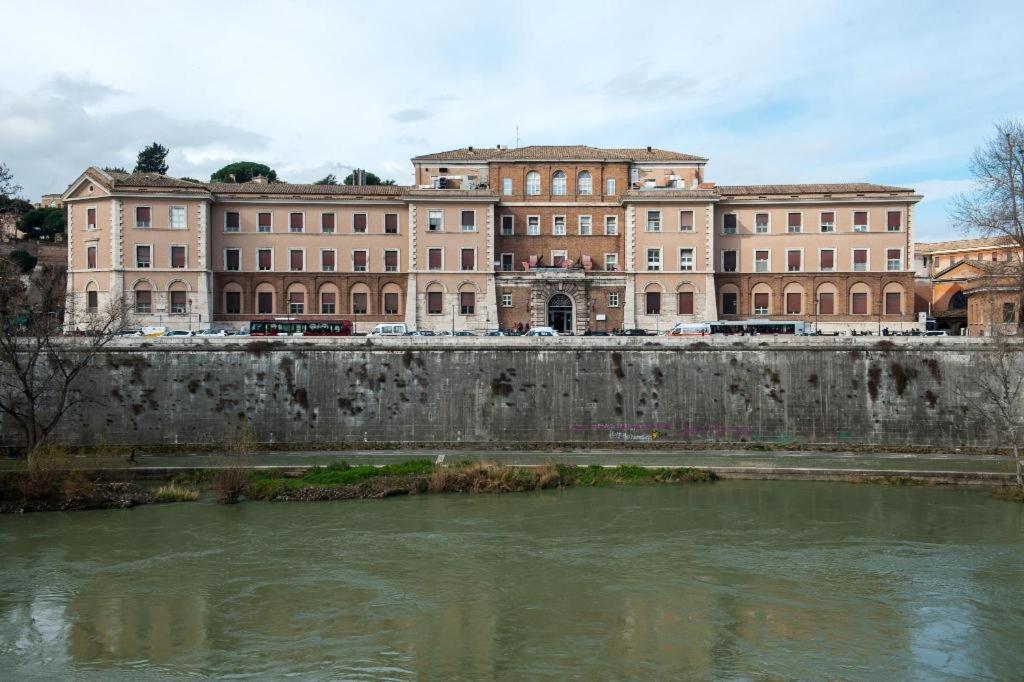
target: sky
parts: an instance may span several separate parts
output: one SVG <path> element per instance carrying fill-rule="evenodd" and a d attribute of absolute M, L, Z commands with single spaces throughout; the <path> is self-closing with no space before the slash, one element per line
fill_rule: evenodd
<path fill-rule="evenodd" d="M 133 167 L 138 149 L 155 140 L 170 148 L 170 175 L 203 178 L 227 163 L 245 159 L 268 163 L 287 181 L 308 182 L 360 166 L 402 184 L 412 182 L 411 156 L 472 145 L 582 144 L 611 147 L 651 146 L 709 157 L 706 179 L 720 184 L 865 181 L 913 187 L 925 196 L 917 210 L 917 240 L 955 239 L 964 235 L 948 218 L 951 196 L 970 189 L 969 155 L 992 134 L 994 122 L 1024 117 L 1024 2 L 727 2 L 540 2 L 406 3 L 280 2 L 80 2 L 0 0 L 5 24 L 0 102 L 0 162 L 8 164 L 28 199 L 63 190 L 89 165 Z"/>

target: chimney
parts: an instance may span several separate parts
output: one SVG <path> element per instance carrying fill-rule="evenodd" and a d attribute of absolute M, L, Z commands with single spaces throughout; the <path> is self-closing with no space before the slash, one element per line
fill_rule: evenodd
<path fill-rule="evenodd" d="M 497 150 L 503 150 L 504 148 L 505 147 L 501 144 L 497 144 L 496 147 Z"/>
<path fill-rule="evenodd" d="M 651 152 L 653 151 L 652 146 L 647 146 L 646 150 L 650 153 Z"/>
<path fill-rule="evenodd" d="M 473 146 L 469 146 L 468 149 L 469 152 L 472 153 L 474 152 L 474 148 Z"/>

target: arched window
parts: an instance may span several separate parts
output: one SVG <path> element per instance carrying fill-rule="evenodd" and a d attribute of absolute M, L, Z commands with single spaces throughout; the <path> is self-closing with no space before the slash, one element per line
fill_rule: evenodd
<path fill-rule="evenodd" d="M 400 300 L 401 289 L 396 283 L 388 283 L 383 288 L 381 294 L 381 307 L 385 315 L 397 315 L 401 313 Z"/>
<path fill-rule="evenodd" d="M 303 285 L 295 283 L 288 287 L 287 293 L 288 315 L 298 315 L 307 314 L 307 294 L 306 289 Z"/>
<path fill-rule="evenodd" d="M 153 288 L 150 282 L 146 280 L 141 280 L 134 285 L 134 306 L 136 314 L 151 314 L 153 310 Z"/>
<path fill-rule="evenodd" d="M 258 285 L 256 289 L 254 303 L 257 314 L 272 314 L 276 313 L 275 306 L 276 291 L 273 285 L 267 282 L 263 282 Z"/>
<path fill-rule="evenodd" d="M 241 286 L 237 283 L 230 283 L 225 285 L 223 293 L 224 297 L 223 304 L 223 309 L 225 314 L 242 314 L 242 303 L 243 291 Z"/>
<path fill-rule="evenodd" d="M 580 195 L 592 195 L 592 177 L 590 171 L 581 171 L 578 176 L 578 186 L 577 193 Z"/>
<path fill-rule="evenodd" d="M 527 174 L 526 184 L 527 195 L 540 195 L 540 175 L 537 171 L 532 171 Z"/>
<path fill-rule="evenodd" d="M 562 171 L 557 171 L 553 174 L 552 183 L 552 195 L 566 195 L 566 174 Z"/>
<path fill-rule="evenodd" d="M 334 315 L 338 313 L 340 296 L 338 288 L 334 283 L 327 283 L 322 285 L 319 291 L 319 308 L 316 312 L 322 315 Z"/>
<path fill-rule="evenodd" d="M 370 288 L 364 283 L 357 283 L 352 286 L 350 292 L 350 301 L 351 311 L 353 315 L 365 315 L 369 314 L 369 310 Z"/>

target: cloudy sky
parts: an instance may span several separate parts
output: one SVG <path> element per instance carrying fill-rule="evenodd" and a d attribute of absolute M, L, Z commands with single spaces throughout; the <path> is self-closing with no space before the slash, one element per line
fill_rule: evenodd
<path fill-rule="evenodd" d="M 276 2 L 134 2 L 77 2 L 0 0 L 6 61 L 0 86 L 0 160 L 11 167 L 28 198 L 63 189 L 88 164 L 132 167 L 138 149 L 154 139 L 171 148 L 170 174 L 202 178 L 229 161 L 266 161 L 287 181 L 309 181 L 359 165 L 402 183 L 411 181 L 411 155 L 471 145 L 516 144 L 551 144 L 661 147 L 710 157 L 708 179 L 723 183 L 833 181 L 868 181 L 914 186 L 927 197 L 919 209 L 919 239 L 957 238 L 959 231 L 946 218 L 949 197 L 969 186 L 968 157 L 999 119 L 1024 118 L 1024 2 L 733 2 L 718 10 L 709 3 L 658 2 L 384 3 Z"/>

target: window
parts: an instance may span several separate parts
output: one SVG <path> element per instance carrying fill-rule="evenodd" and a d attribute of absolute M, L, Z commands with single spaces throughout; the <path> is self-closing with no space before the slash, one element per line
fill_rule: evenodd
<path fill-rule="evenodd" d="M 169 226 L 173 229 L 186 229 L 186 211 L 185 207 L 175 206 L 169 208 Z"/>
<path fill-rule="evenodd" d="M 240 213 L 233 211 L 225 212 L 224 232 L 229 232 L 236 233 L 240 231 Z"/>
<path fill-rule="evenodd" d="M 679 230 L 685 232 L 694 232 L 694 210 L 683 210 L 679 212 Z"/>
<path fill-rule="evenodd" d="M 769 259 L 769 250 L 755 250 L 755 272 L 768 272 L 770 268 Z"/>
<path fill-rule="evenodd" d="M 802 252 L 799 250 L 789 250 L 787 253 L 787 271 L 792 272 L 799 272 L 802 268 Z"/>
<path fill-rule="evenodd" d="M 565 216 L 553 216 L 553 235 L 566 235 L 566 220 Z"/>
<path fill-rule="evenodd" d="M 853 293 L 851 297 L 851 313 L 857 315 L 867 315 L 867 292 L 859 292 L 857 293 Z"/>
<path fill-rule="evenodd" d="M 323 249 L 325 250 L 321 250 L 321 271 L 326 272 L 334 272 L 336 269 L 336 254 L 335 250 Z"/>
<path fill-rule="evenodd" d="M 271 249 L 257 249 L 257 267 L 259 271 L 269 271 L 273 269 L 273 253 Z"/>
<path fill-rule="evenodd" d="M 770 213 L 757 213 L 755 216 L 755 233 L 762 234 L 767 234 L 770 230 Z"/>
<path fill-rule="evenodd" d="M 396 315 L 399 311 L 399 294 L 395 292 L 386 292 L 383 296 L 383 302 L 384 314 L 389 315 Z"/>
<path fill-rule="evenodd" d="M 867 271 L 868 259 L 868 253 L 867 249 L 853 249 L 853 271 L 858 272 L 863 271 Z"/>
<path fill-rule="evenodd" d="M 365 315 L 368 311 L 368 295 L 364 292 L 356 292 L 352 294 L 352 313 L 358 315 Z"/>
<path fill-rule="evenodd" d="M 820 213 L 820 231 L 824 233 L 830 233 L 835 231 L 835 213 L 831 211 Z"/>
<path fill-rule="evenodd" d="M 616 182 L 615 178 L 608 178 L 606 181 L 606 188 L 605 195 L 614 195 L 616 192 Z"/>
<path fill-rule="evenodd" d="M 694 314 L 694 296 L 693 292 L 679 292 L 677 296 L 678 300 L 678 314 L 683 315 L 690 315 Z"/>
<path fill-rule="evenodd" d="M 273 314 L 273 292 L 257 292 L 257 312 L 260 314 Z"/>
<path fill-rule="evenodd" d="M 868 225 L 868 211 L 855 211 L 853 214 L 853 232 L 867 232 L 869 228 Z"/>
<path fill-rule="evenodd" d="M 475 292 L 460 292 L 460 314 L 465 315 L 471 315 L 475 313 Z"/>
<path fill-rule="evenodd" d="M 292 271 L 304 271 L 304 251 L 300 249 L 289 249 L 289 269 Z"/>
<path fill-rule="evenodd" d="M 443 292 L 428 292 L 427 297 L 427 304 L 428 314 L 441 314 L 443 311 Z"/>
<path fill-rule="evenodd" d="M 607 271 L 614 271 L 618 270 L 618 253 L 605 253 L 604 256 L 604 269 Z"/>
<path fill-rule="evenodd" d="M 889 211 L 887 214 L 887 232 L 899 232 L 901 229 L 901 212 L 897 211 Z"/>
<path fill-rule="evenodd" d="M 682 271 L 692 271 L 694 268 L 694 248 L 681 248 L 679 251 L 679 269 Z"/>
<path fill-rule="evenodd" d="M 789 213 L 787 217 L 787 233 L 800 233 L 802 230 L 802 213 Z"/>
<path fill-rule="evenodd" d="M 646 292 L 645 297 L 645 307 L 647 315 L 659 315 L 661 311 L 661 293 L 654 291 L 652 292 Z"/>
<path fill-rule="evenodd" d="M 765 292 L 754 293 L 753 300 L 754 298 L 753 305 L 754 306 L 753 313 L 757 315 L 767 315 L 769 311 L 769 294 Z"/>
<path fill-rule="evenodd" d="M 475 211 L 462 210 L 461 213 L 461 219 L 460 223 L 462 232 L 472 232 L 476 230 Z"/>
<path fill-rule="evenodd" d="M 334 213 L 321 213 L 321 232 L 325 234 L 331 234 L 335 233 L 336 225 L 336 217 Z"/>
<path fill-rule="evenodd" d="M 618 223 L 617 220 L 617 216 L 605 216 L 605 235 L 617 235 L 618 231 L 617 227 Z"/>
<path fill-rule="evenodd" d="M 567 257 L 567 251 L 563 250 L 551 250 L 551 261 L 554 267 L 563 267 L 564 264 Z"/>
<path fill-rule="evenodd" d="M 592 177 L 590 171 L 581 171 L 578 176 L 578 186 L 577 193 L 580 195 L 592 195 Z"/>
<path fill-rule="evenodd" d="M 258 215 L 258 232 L 263 233 L 267 233 L 272 232 L 272 214 L 269 212 L 260 212 Z"/>
<path fill-rule="evenodd" d="M 661 210 L 648 210 L 646 216 L 646 230 L 650 232 L 661 232 Z"/>
<path fill-rule="evenodd" d="M 819 270 L 823 272 L 830 272 L 835 270 L 835 249 L 822 249 L 819 253 Z"/>
<path fill-rule="evenodd" d="M 97 229 L 97 209 L 93 208 L 88 208 L 86 212 L 87 213 L 86 228 L 88 230 L 93 230 Z"/>
<path fill-rule="evenodd" d="M 722 252 L 722 268 L 724 272 L 737 272 L 737 252 L 734 250 L 727 250 Z"/>
<path fill-rule="evenodd" d="M 186 246 L 170 246 L 170 261 L 171 268 L 186 268 Z"/>
<path fill-rule="evenodd" d="M 886 292 L 884 300 L 885 315 L 902 315 L 902 297 L 900 292 Z M 1013 303 L 1004 304 L 1004 322 L 1013 322 Z M 1009 314 L 1009 319 L 1006 319 L 1006 305 L 1010 307 Z"/>
<path fill-rule="evenodd" d="M 384 216 L 384 225 L 386 234 L 398 234 L 399 230 L 399 215 L 396 213 L 386 213 Z"/>
<path fill-rule="evenodd" d="M 722 310 L 724 315 L 736 315 L 738 310 L 738 294 L 734 292 L 726 292 L 722 294 Z"/>
<path fill-rule="evenodd" d="M 148 314 L 152 311 L 152 292 L 148 290 L 137 290 L 135 293 L 135 313 Z"/>
<path fill-rule="evenodd" d="M 528 235 L 535 236 L 540 234 L 540 228 L 539 224 L 540 220 L 539 216 L 528 216 L 527 219 Z"/>
<path fill-rule="evenodd" d="M 619 292 L 610 292 L 608 295 L 608 307 L 619 307 Z"/>
<path fill-rule="evenodd" d="M 561 196 L 566 194 L 566 174 L 562 171 L 556 171 L 552 178 L 552 194 Z"/>
<path fill-rule="evenodd" d="M 439 210 L 430 210 L 428 213 L 428 231 L 438 232 L 439 231 L 443 231 L 443 211 Z"/>
<path fill-rule="evenodd" d="M 304 292 L 291 292 L 288 294 L 289 314 L 297 315 L 298 314 L 304 314 Z"/>
<path fill-rule="evenodd" d="M 579 234 L 581 235 L 588 236 L 592 234 L 592 216 L 588 215 L 582 215 L 578 217 L 579 225 Z"/>
<path fill-rule="evenodd" d="M 513 307 L 513 297 L 511 293 L 501 293 L 501 306 L 506 308 Z"/>
<path fill-rule="evenodd" d="M 237 291 L 229 291 L 225 293 L 225 314 L 241 314 L 241 292 Z"/>
<path fill-rule="evenodd" d="M 471 248 L 462 248 L 460 256 L 460 268 L 464 271 L 470 271 L 475 270 L 475 249 Z"/>
<path fill-rule="evenodd" d="M 443 270 L 443 248 L 430 248 L 428 251 L 428 270 Z"/>
<path fill-rule="evenodd" d="M 500 223 L 500 232 L 501 236 L 510 236 L 514 235 L 514 216 L 510 215 L 502 215 Z"/>
<path fill-rule="evenodd" d="M 367 233 L 367 215 L 364 213 L 355 213 L 353 216 L 353 233 Z"/>
<path fill-rule="evenodd" d="M 135 208 L 135 227 L 140 228 L 147 228 L 151 227 L 151 208 L 147 206 L 140 206 Z"/>
<path fill-rule="evenodd" d="M 527 195 L 535 196 L 540 194 L 540 175 L 537 171 L 532 171 L 527 174 L 526 183 Z"/>
<path fill-rule="evenodd" d="M 321 295 L 321 314 L 326 315 L 332 315 L 336 313 L 336 293 L 332 292 L 323 292 Z"/>
<path fill-rule="evenodd" d="M 503 178 L 502 183 L 502 194 L 506 196 L 512 195 L 512 178 Z"/>
<path fill-rule="evenodd" d="M 1004 302 L 1002 305 L 1002 322 L 1005 324 L 1010 324 L 1014 323 L 1015 313 L 1015 304 L 1012 302 Z M 893 294 L 886 293 L 886 313 L 889 314 L 889 296 Z"/>
<path fill-rule="evenodd" d="M 137 245 L 135 249 L 136 263 L 136 268 L 151 268 L 151 247 L 148 245 Z"/>
<path fill-rule="evenodd" d="M 834 314 L 834 293 L 829 292 L 819 294 L 818 303 L 818 313 L 822 315 L 830 315 Z"/>
<path fill-rule="evenodd" d="M 397 250 L 384 250 L 384 265 L 385 272 L 398 272 L 398 266 L 399 254 Z"/>
<path fill-rule="evenodd" d="M 646 253 L 647 265 L 647 271 L 661 271 L 661 248 L 648 248 Z"/>
<path fill-rule="evenodd" d="M 236 271 L 240 270 L 240 250 L 236 248 L 225 249 L 224 255 L 225 271 Z"/>
<path fill-rule="evenodd" d="M 367 271 L 368 261 L 368 252 L 365 250 L 354 250 L 352 253 L 353 271 L 358 272 L 363 272 Z"/>
<path fill-rule="evenodd" d="M 725 214 L 723 217 L 723 234 L 732 235 L 737 233 L 737 218 L 736 214 Z"/>
<path fill-rule="evenodd" d="M 786 294 L 785 300 L 786 308 L 786 314 L 791 315 L 797 315 L 801 313 L 802 303 L 802 295 L 798 292 L 791 292 Z"/>
<path fill-rule="evenodd" d="M 503 271 L 514 271 L 514 254 L 510 253 L 502 253 L 500 256 L 500 269 Z"/>
<path fill-rule="evenodd" d="M 902 257 L 901 259 L 901 249 L 887 249 L 886 256 L 886 270 L 891 271 L 899 271 L 901 268 Z"/>
<path fill-rule="evenodd" d="M 170 291 L 170 314 L 185 314 L 187 311 L 187 292 L 183 291 Z"/>

